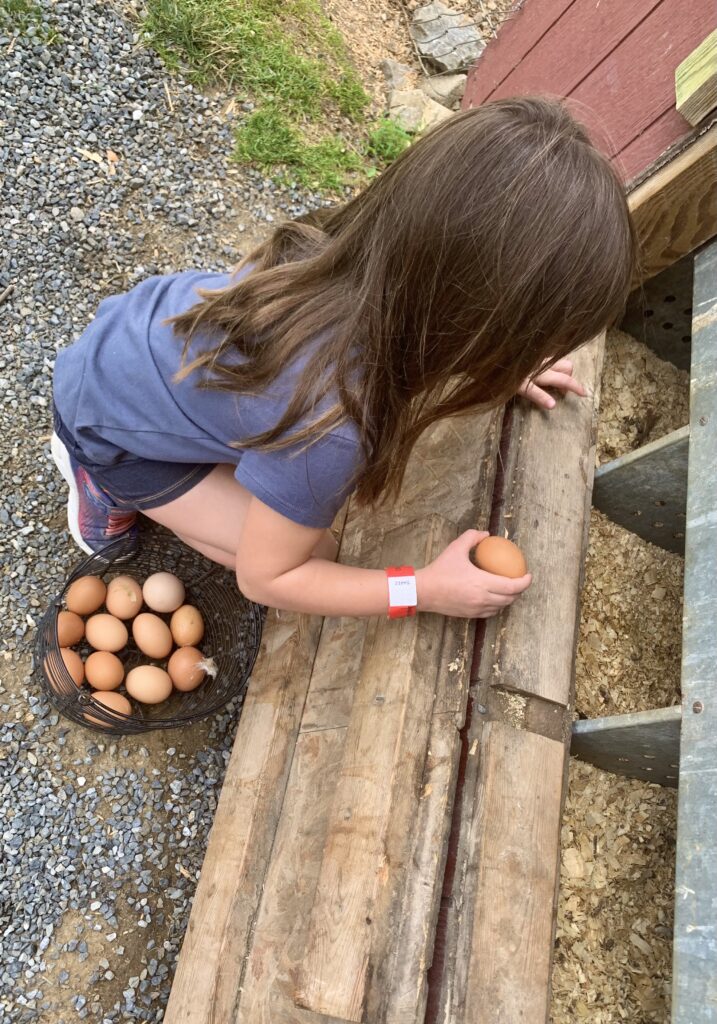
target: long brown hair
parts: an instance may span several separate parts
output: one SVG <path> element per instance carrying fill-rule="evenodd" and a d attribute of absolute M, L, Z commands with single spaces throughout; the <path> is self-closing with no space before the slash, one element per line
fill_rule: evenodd
<path fill-rule="evenodd" d="M 454 115 L 415 142 L 359 195 L 342 205 L 282 223 L 238 265 L 255 264 L 249 275 L 221 290 L 201 292 L 202 301 L 174 320 L 174 329 L 185 340 L 181 377 L 198 370 L 200 386 L 242 393 L 260 393 L 301 353 L 307 358 L 286 411 L 273 428 L 237 443 L 237 447 L 279 448 L 301 441 L 308 443 L 347 420 L 356 422 L 366 458 L 355 489 L 359 500 L 369 501 L 398 492 L 411 448 L 422 431 L 435 420 L 475 408 L 502 405 L 545 360 L 556 361 L 618 318 L 628 294 L 636 257 L 635 237 L 620 179 L 561 103 L 544 97 L 494 101 Z M 200 334 L 216 337 L 216 346 L 187 363 L 190 341 Z"/>

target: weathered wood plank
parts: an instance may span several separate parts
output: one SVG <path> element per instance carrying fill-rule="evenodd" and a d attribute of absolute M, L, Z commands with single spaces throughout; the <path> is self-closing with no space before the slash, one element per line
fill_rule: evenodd
<path fill-rule="evenodd" d="M 473 908 L 470 955 L 458 961 L 458 987 L 465 992 L 463 1006 L 456 1007 L 457 1019 L 475 1024 L 504 1024 L 521 1021 L 534 1023 L 546 1019 L 549 1007 L 550 972 L 553 937 L 553 907 L 559 856 L 561 803 L 565 755 L 563 743 L 493 721 L 485 726 L 481 752 L 481 769 L 472 834 L 472 847 L 480 851 L 468 870 L 476 873 L 475 888 L 477 899 Z"/>
<path fill-rule="evenodd" d="M 596 471 L 593 498 L 593 505 L 615 522 L 650 542 L 680 555 L 684 549 L 687 490 L 687 473 L 690 427 L 686 426 L 636 450 L 600 466 Z"/>
<path fill-rule="evenodd" d="M 240 991 L 240 971 L 260 897 L 281 806 L 300 717 L 321 626 L 320 618 L 311 617 L 307 628 L 299 630 L 299 616 L 271 620 L 265 629 L 260 654 L 253 672 L 219 802 L 165 1017 L 166 1024 L 198 1024 L 234 1021 Z"/>
<path fill-rule="evenodd" d="M 326 830 L 364 647 L 370 648 L 379 619 L 325 618 L 286 793 L 280 824 L 251 941 L 242 986 L 237 1024 L 308 1024 L 324 1018 L 294 1004 L 293 998 L 326 837 Z M 425 536 L 425 523 L 436 509 L 455 521 L 457 530 L 487 523 L 493 486 L 501 411 L 487 417 L 474 415 L 436 425 L 421 438 L 411 458 L 399 504 L 374 511 L 351 508 L 342 542 L 341 561 L 369 566 L 381 564 L 381 547 L 385 533 L 401 522 L 423 522 L 413 532 Z M 419 787 L 425 834 L 441 835 L 446 805 L 455 782 L 455 762 L 467 693 L 469 660 L 474 624 L 465 620 L 446 620 L 425 774 Z M 373 1023 L 390 1019 L 391 992 L 400 985 L 388 974 L 397 969 L 397 931 L 403 918 L 429 920 L 440 897 L 442 864 L 440 849 L 432 862 L 425 860 L 419 887 L 407 889 L 402 907 L 397 909 L 393 952 L 385 957 L 386 969 L 373 975 L 369 993 Z M 424 950 L 427 937 L 412 931 L 399 964 L 417 979 L 425 974 Z M 401 1005 L 404 1012 L 410 996 L 404 991 Z M 419 857 L 419 837 L 412 837 L 417 844 L 412 857 Z M 442 742 L 434 749 L 434 728 Z M 443 715 L 443 728 L 434 723 L 438 715 Z M 444 746 L 453 737 L 453 754 Z"/>
<path fill-rule="evenodd" d="M 671 787 L 677 787 L 680 740 L 681 707 L 677 706 L 635 713 L 617 715 L 573 722 L 571 754 L 602 769 L 624 776 Z"/>
<path fill-rule="evenodd" d="M 386 1009 L 381 1018 L 394 1024 L 413 1024 L 423 1021 L 427 991 L 427 973 L 431 963 L 440 899 L 440 882 L 444 872 L 460 748 L 455 716 L 440 714 L 433 717 L 429 739 L 428 755 L 417 816 L 412 828 L 413 844 L 402 915 L 393 952 L 391 977 L 386 989 Z"/>
<path fill-rule="evenodd" d="M 478 925 L 484 904 L 494 897 L 478 870 L 484 844 L 497 843 L 502 827 L 482 816 L 482 832 L 474 827 L 489 766 L 485 745 L 490 723 L 519 725 L 524 733 L 557 745 L 561 766 L 535 783 L 543 787 L 541 799 L 560 809 L 565 790 L 570 736 L 574 657 L 578 625 L 578 598 L 586 548 L 604 337 L 575 353 L 576 376 L 585 383 L 592 398 L 580 400 L 546 414 L 520 406 L 513 407 L 508 444 L 502 455 L 503 477 L 496 492 L 495 532 L 507 530 L 523 548 L 536 581 L 521 601 L 532 595 L 533 614 L 543 626 L 536 630 L 521 617 L 504 615 L 487 621 L 481 631 L 463 750 L 463 769 L 459 776 L 451 844 L 438 931 L 439 942 L 429 974 L 426 1024 L 474 1024 L 489 1007 L 496 1022 L 528 1021 L 532 1024 L 545 1020 L 559 871 L 556 836 L 551 889 L 543 875 L 546 851 L 539 834 L 526 841 L 526 856 L 533 854 L 544 903 L 529 951 L 522 950 L 522 917 L 511 913 L 525 899 L 525 888 L 516 886 L 510 896 L 510 906 L 489 912 L 502 915 L 501 946 L 523 951 L 531 963 L 505 967 L 505 988 L 483 973 L 480 990 L 473 986 L 468 1000 L 469 979 L 477 967 Z M 534 665 L 545 666 L 536 673 L 541 679 L 553 671 L 561 685 L 553 690 L 560 702 L 550 702 L 533 694 Z M 512 681 L 529 696 L 519 699 L 515 711 L 505 697 L 506 661 Z M 512 775 L 519 779 L 538 776 L 527 739 L 526 758 Z M 517 1011 L 542 994 L 544 1002 L 523 1016 Z M 535 518 L 550 535 L 550 540 L 536 540 Z M 537 495 L 541 496 L 538 514 L 531 518 Z M 559 596 L 561 589 L 572 594 L 571 601 Z M 562 610 L 553 620 L 550 605 Z M 492 928 L 496 918 L 488 916 L 486 927 Z M 534 429 L 527 421 L 540 420 Z M 543 429 L 555 431 L 546 438 Z M 564 435 L 559 424 L 565 418 Z"/>
<path fill-rule="evenodd" d="M 366 652 L 352 707 L 309 928 L 305 957 L 297 986 L 297 1004 L 352 1021 L 363 1020 L 370 976 L 382 966 L 391 926 L 386 914 L 394 893 L 401 893 L 405 884 L 411 826 L 416 814 L 440 658 L 444 618 L 426 614 L 397 623 L 387 619 L 380 620 L 370 649 Z M 382 564 L 396 564 L 403 554 L 413 564 L 424 564 L 438 554 L 455 536 L 455 527 L 434 516 L 427 537 L 419 534 L 414 523 L 387 533 L 382 551 Z"/>
<path fill-rule="evenodd" d="M 595 457 L 596 410 L 591 399 L 568 395 L 552 413 L 521 405 L 514 410 L 512 430 L 516 436 L 506 492 L 505 524 L 509 536 L 519 545 L 534 576 L 530 589 L 504 613 L 495 646 L 493 685 L 544 698 L 566 707 L 570 699 L 574 654 L 573 643 L 589 508 Z M 603 335 L 574 353 L 574 375 L 593 392 L 598 385 L 605 341 Z"/>
<path fill-rule="evenodd" d="M 628 199 L 641 247 L 640 279 L 652 277 L 717 234 L 717 124 L 702 135 L 686 149 L 630 193 Z"/>
<path fill-rule="evenodd" d="M 683 711 L 679 779 L 673 990 L 673 1024 L 714 1024 L 717 1020 L 717 800 L 717 630 L 717 476 L 714 469 L 717 450 L 717 242 L 696 256 L 693 312 L 690 421 L 691 427 L 688 480 L 683 627 L 682 682 Z"/>
<path fill-rule="evenodd" d="M 680 114 L 693 125 L 697 125 L 708 114 L 717 107 L 717 29 L 715 29 L 704 40 L 676 69 L 675 78 L 676 107 Z"/>
<path fill-rule="evenodd" d="M 379 566 L 384 534 L 402 523 L 422 521 L 436 512 L 453 522 L 459 532 L 472 527 L 486 528 L 489 516 L 502 411 L 486 415 L 471 415 L 437 423 L 420 438 L 410 458 L 399 501 L 370 511 L 350 505 L 341 552 L 342 563 L 372 567 Z M 376 627 L 364 619 L 327 617 L 324 621 L 320 651 L 316 660 L 301 726 L 302 731 L 345 726 L 348 722 L 366 630 Z M 455 667 L 443 681 L 445 686 L 438 698 L 443 710 L 465 708 L 468 674 L 464 669 L 469 658 L 475 626 L 471 621 L 455 619 L 448 623 L 456 645 Z"/>

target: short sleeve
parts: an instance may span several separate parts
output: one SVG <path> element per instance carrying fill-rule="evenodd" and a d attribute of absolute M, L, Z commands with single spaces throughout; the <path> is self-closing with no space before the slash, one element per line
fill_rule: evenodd
<path fill-rule="evenodd" d="M 353 490 L 361 460 L 359 442 L 332 432 L 302 451 L 290 448 L 270 452 L 249 449 L 243 453 L 235 473 L 236 479 L 261 501 L 281 514 L 299 524 L 316 528 L 330 526 L 349 493 Z"/>

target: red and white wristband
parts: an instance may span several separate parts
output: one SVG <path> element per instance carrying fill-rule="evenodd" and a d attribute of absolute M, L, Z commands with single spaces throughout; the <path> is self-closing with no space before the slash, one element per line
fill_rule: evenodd
<path fill-rule="evenodd" d="M 416 615 L 417 595 L 415 572 L 414 568 L 410 566 L 401 566 L 385 568 L 388 580 L 388 590 L 389 600 L 388 617 L 392 619 Z"/>

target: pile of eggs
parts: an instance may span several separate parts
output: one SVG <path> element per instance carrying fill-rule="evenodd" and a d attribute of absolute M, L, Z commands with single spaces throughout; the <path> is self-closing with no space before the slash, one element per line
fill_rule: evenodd
<path fill-rule="evenodd" d="M 195 606 L 185 603 L 185 588 L 180 579 L 168 572 L 156 572 L 141 583 L 129 575 L 118 575 L 106 583 L 98 576 L 83 576 L 73 581 L 65 594 L 65 608 L 57 614 L 57 636 L 63 662 L 78 689 L 86 682 L 92 690 L 92 697 L 112 711 L 127 715 L 133 713 L 130 701 L 118 690 L 123 686 L 129 696 L 143 704 L 154 705 L 165 701 L 174 691 L 189 692 L 200 686 L 208 674 L 214 674 L 214 662 L 204 656 L 198 646 L 204 635 L 204 623 L 201 613 Z M 129 643 L 130 633 L 137 648 L 150 662 L 134 666 L 127 673 L 121 654 Z M 84 641 L 92 650 L 84 660 L 76 648 Z M 90 722 L 104 723 L 87 715 Z"/>

